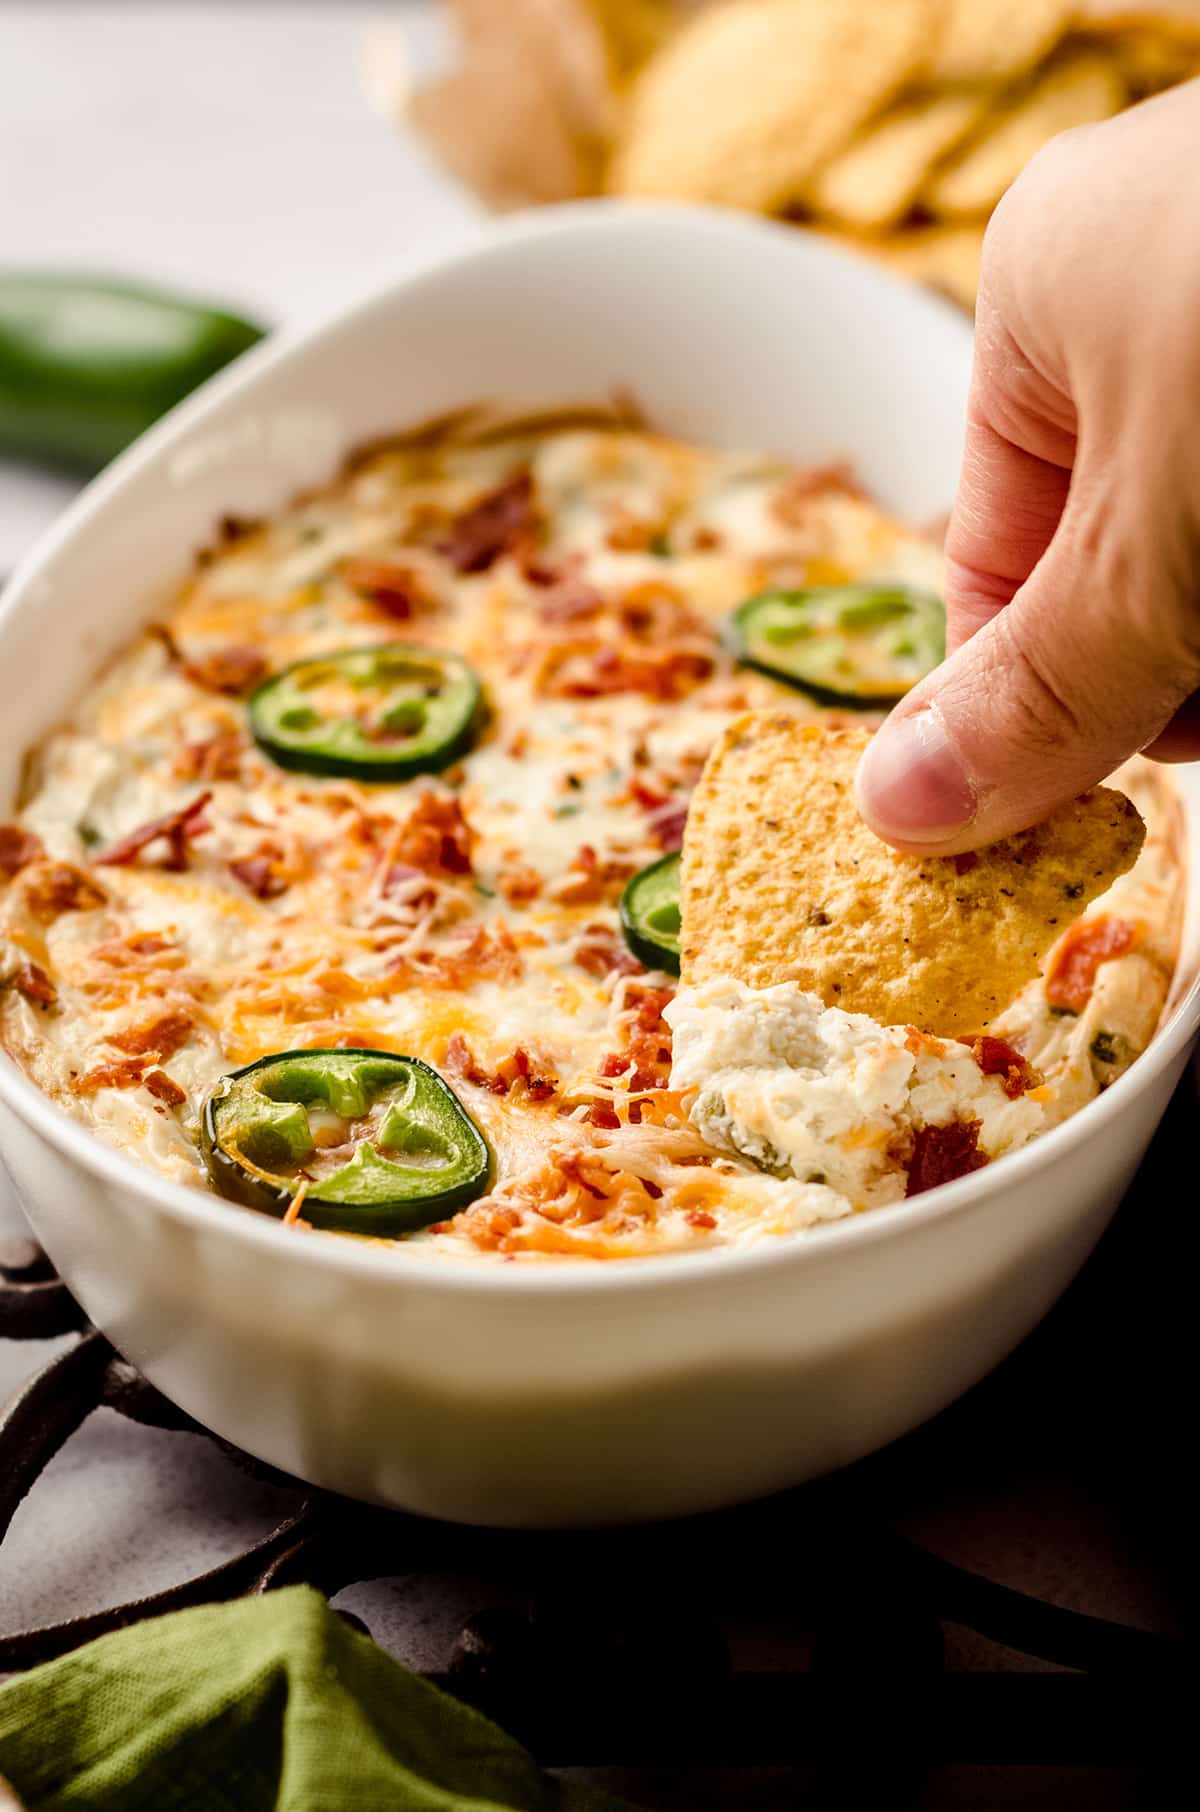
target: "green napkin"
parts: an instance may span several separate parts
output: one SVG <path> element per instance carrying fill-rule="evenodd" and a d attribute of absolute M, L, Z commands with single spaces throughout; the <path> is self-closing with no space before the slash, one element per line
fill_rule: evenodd
<path fill-rule="evenodd" d="M 252 1599 L 183 1611 L 113 1633 L 0 1688 L 0 1770 L 29 1812 L 76 1808 L 107 1812 L 367 1812 L 633 1812 L 609 1796 L 543 1774 L 529 1754 L 486 1719 L 423 1681 L 343 1622 L 314 1589 L 300 1586 Z"/>

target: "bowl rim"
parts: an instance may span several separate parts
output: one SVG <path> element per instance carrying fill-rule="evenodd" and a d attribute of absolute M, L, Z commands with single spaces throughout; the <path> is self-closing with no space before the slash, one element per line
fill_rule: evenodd
<path fill-rule="evenodd" d="M 294 1230 L 198 1187 L 159 1176 L 70 1116 L 0 1049 L 0 1100 L 44 1141 L 87 1173 L 170 1218 L 277 1259 L 286 1251 L 294 1262 L 351 1280 L 367 1278 L 436 1290 L 516 1300 L 549 1295 L 599 1295 L 616 1290 L 695 1290 L 705 1279 L 723 1285 L 783 1265 L 810 1265 L 832 1252 L 919 1236 L 934 1224 L 964 1215 L 1023 1183 L 1082 1145 L 1170 1066 L 1200 1031 L 1200 978 L 1197 974 L 1146 1051 L 1116 1083 L 1058 1126 L 992 1165 L 929 1191 L 919 1200 L 757 1240 L 747 1246 L 672 1253 L 605 1263 L 511 1266 L 423 1256 L 401 1242 L 389 1249 L 319 1232 L 297 1240 Z M 704 236 L 806 243 L 810 256 L 856 267 L 859 280 L 877 289 L 881 297 L 935 313 L 968 331 L 957 308 L 940 297 L 918 291 L 862 257 L 792 226 L 694 204 L 599 200 L 567 203 L 512 218 L 458 228 L 316 318 L 274 334 L 171 411 L 90 483 L 19 562 L 0 598 L 0 630 L 38 575 L 132 479 L 218 404 L 317 339 L 350 330 L 359 318 L 424 278 L 460 274 L 497 252 L 558 237 L 650 227 Z"/>

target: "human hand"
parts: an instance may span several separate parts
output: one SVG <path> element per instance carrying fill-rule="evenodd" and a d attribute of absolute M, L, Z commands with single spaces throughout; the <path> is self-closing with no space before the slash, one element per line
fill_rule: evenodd
<path fill-rule="evenodd" d="M 1200 757 L 1200 82 L 1193 81 L 1110 121 L 1064 133 L 1036 157 L 996 210 L 985 245 L 964 463 L 947 540 L 948 660 L 898 704 L 867 750 L 858 772 L 859 809 L 874 831 L 900 848 L 950 854 L 1024 828 L 1099 780 L 1138 749 L 1165 761 Z"/>

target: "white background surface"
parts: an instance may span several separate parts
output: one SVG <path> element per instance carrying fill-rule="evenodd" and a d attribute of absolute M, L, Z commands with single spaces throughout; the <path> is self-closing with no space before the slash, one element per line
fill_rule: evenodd
<path fill-rule="evenodd" d="M 415 71 L 431 70 L 449 54 L 449 36 L 431 0 L 394 0 L 391 6 L 248 0 L 0 0 L 0 266 L 79 267 L 160 281 L 228 303 L 269 323 L 293 322 L 325 310 L 418 250 L 478 217 L 478 206 L 442 173 L 416 142 L 378 116 L 365 98 L 360 54 L 368 30 L 384 28 L 404 39 Z M 0 573 L 5 572 L 71 493 L 70 485 L 0 465 Z"/>

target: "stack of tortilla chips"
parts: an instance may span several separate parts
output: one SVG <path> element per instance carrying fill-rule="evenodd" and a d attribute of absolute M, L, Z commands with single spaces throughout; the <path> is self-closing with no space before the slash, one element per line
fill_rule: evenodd
<path fill-rule="evenodd" d="M 973 306 L 984 227 L 999 198 L 1040 146 L 1065 128 L 1102 119 L 1200 71 L 1200 0 L 781 0 L 453 0 L 463 46 L 462 62 L 451 76 L 411 97 L 409 114 L 454 168 L 495 205 L 509 206 L 599 192 L 712 202 L 808 223 Z"/>

